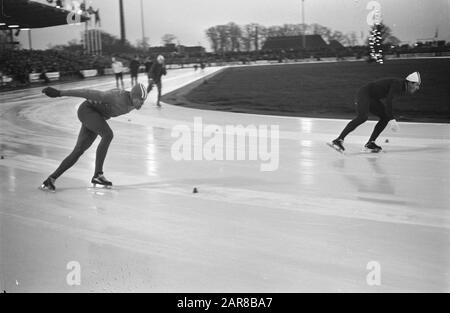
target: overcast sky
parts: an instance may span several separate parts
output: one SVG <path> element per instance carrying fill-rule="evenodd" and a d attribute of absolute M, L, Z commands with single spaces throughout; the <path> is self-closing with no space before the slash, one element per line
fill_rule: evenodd
<path fill-rule="evenodd" d="M 152 46 L 161 45 L 161 37 L 168 33 L 174 34 L 181 45 L 203 45 L 209 50 L 210 46 L 204 34 L 207 27 L 234 22 L 240 25 L 255 22 L 265 26 L 280 25 L 287 23 L 301 23 L 301 0 L 144 0 L 144 13 L 145 32 Z M 394 35 L 404 42 L 413 42 L 419 39 L 433 38 L 438 28 L 439 39 L 450 41 L 450 0 L 379 0 L 384 23 L 391 27 Z M 370 0 L 305 0 L 305 15 L 307 24 L 317 23 L 345 33 L 355 31 L 360 38 L 362 32 L 366 37 L 369 27 L 366 20 L 370 11 L 366 7 Z M 50 44 L 63 44 L 73 39 L 79 39 L 83 26 L 62 26 L 32 31 L 33 49 L 45 49 Z M 93 7 L 99 8 L 104 31 L 120 36 L 119 9 L 119 0 L 91 0 Z M 127 39 L 134 45 L 138 39 L 142 38 L 140 0 L 123 0 L 125 8 L 126 30 Z M 25 31 L 19 36 L 24 48 L 28 48 L 28 37 Z"/>

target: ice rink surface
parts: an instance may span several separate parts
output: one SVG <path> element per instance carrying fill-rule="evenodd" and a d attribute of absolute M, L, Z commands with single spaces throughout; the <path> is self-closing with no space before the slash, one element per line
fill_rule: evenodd
<path fill-rule="evenodd" d="M 346 142 L 348 153 L 342 156 L 324 144 L 335 138 L 348 121 L 267 116 L 199 110 L 166 105 L 161 109 L 155 108 L 155 91 L 142 109 L 109 121 L 115 135 L 105 163 L 105 176 L 116 185 L 110 190 L 91 188 L 97 141 L 81 158 L 78 163 L 58 180 L 56 193 L 44 193 L 37 188 L 73 148 L 80 125 L 75 112 L 82 100 L 75 98 L 48 99 L 40 93 L 41 88 L 0 93 L 0 174 L 0 291 L 13 292 L 135 292 L 389 292 L 450 291 L 450 124 L 400 123 L 401 133 L 394 134 L 386 130 L 378 141 L 385 153 L 365 154 L 360 151 L 375 123 L 366 123 L 349 136 Z M 260 170 L 261 161 L 175 161 L 170 153 L 176 138 L 171 136 L 173 128 L 184 124 L 194 132 L 194 120 L 197 116 L 206 125 L 279 125 L 280 134 L 278 170 L 266 172 Z M 163 83 L 165 93 L 219 69 L 207 68 L 205 74 L 188 69 L 170 71 Z M 93 80 L 60 85 L 64 89 L 85 87 L 106 90 L 116 86 L 112 76 Z M 81 278 L 79 285 L 69 286 L 74 277 Z M 371 285 L 376 274 L 380 285 Z"/>

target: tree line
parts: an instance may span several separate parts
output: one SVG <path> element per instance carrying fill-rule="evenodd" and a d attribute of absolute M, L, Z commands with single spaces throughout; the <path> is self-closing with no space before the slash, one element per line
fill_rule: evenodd
<path fill-rule="evenodd" d="M 205 31 L 206 36 L 211 46 L 211 48 L 215 53 L 236 52 L 244 52 L 257 51 L 261 49 L 266 39 L 270 37 L 285 36 L 296 36 L 304 34 L 315 35 L 321 35 L 324 40 L 328 42 L 332 40 L 336 40 L 345 46 L 355 46 L 364 41 L 362 33 L 359 38 L 356 32 L 344 33 L 340 31 L 335 31 L 319 24 L 286 24 L 278 26 L 271 26 L 267 27 L 256 23 L 252 23 L 241 26 L 233 22 L 227 24 L 212 26 Z M 390 33 L 386 35 L 394 38 Z M 389 28 L 385 29 L 390 32 Z"/>

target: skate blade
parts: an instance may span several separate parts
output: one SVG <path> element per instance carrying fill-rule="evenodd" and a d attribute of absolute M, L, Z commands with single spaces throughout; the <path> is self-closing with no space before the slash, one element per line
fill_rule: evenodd
<path fill-rule="evenodd" d="M 337 147 L 331 143 L 327 143 L 327 145 L 336 151 L 342 154 L 345 154 L 344 150 L 341 149 Z"/>
<path fill-rule="evenodd" d="M 378 153 L 382 152 L 382 150 L 374 149 L 375 150 L 364 148 L 360 151 L 363 153 L 371 154 L 372 153 Z"/>
<path fill-rule="evenodd" d="M 46 187 L 42 185 L 38 187 L 38 189 L 45 192 L 54 193 L 57 191 L 55 190 L 53 190 Z"/>
<path fill-rule="evenodd" d="M 96 189 L 112 189 L 112 185 L 105 185 L 97 184 L 93 184 L 93 188 Z"/>

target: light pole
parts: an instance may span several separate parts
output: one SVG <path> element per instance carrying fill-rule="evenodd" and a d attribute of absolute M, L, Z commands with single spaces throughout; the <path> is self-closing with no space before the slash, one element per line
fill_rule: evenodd
<path fill-rule="evenodd" d="M 145 50 L 146 47 L 145 37 L 145 33 L 144 16 L 144 11 L 143 0 L 141 0 L 141 18 L 142 34 L 142 45 Z"/>
<path fill-rule="evenodd" d="M 305 19 L 304 0 L 302 0 L 302 26 L 303 30 L 302 35 L 302 46 L 304 50 L 306 47 L 306 39 L 305 34 L 306 30 Z"/>
<path fill-rule="evenodd" d="M 29 50 L 32 50 L 32 42 L 31 31 L 31 27 L 28 31 L 29 46 Z"/>
<path fill-rule="evenodd" d="M 125 28 L 124 12 L 123 5 L 123 0 L 119 0 L 120 19 L 121 35 L 121 40 L 122 44 L 124 44 L 126 39 Z"/>

